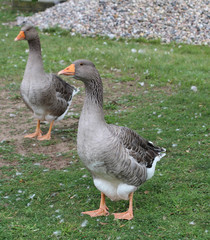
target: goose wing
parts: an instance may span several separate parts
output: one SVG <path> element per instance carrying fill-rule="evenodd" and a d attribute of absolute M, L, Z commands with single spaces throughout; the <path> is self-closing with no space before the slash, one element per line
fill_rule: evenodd
<path fill-rule="evenodd" d="M 52 76 L 52 80 L 53 86 L 56 91 L 56 95 L 58 98 L 62 98 L 63 99 L 67 102 L 71 101 L 71 100 L 73 96 L 76 92 L 77 91 L 75 87 L 73 86 L 72 86 L 66 82 L 61 78 L 58 76 L 53 74 Z"/>
<path fill-rule="evenodd" d="M 130 156 L 132 157 L 139 163 L 146 166 L 148 168 L 152 167 L 153 162 L 156 156 L 160 154 L 161 152 L 165 152 L 165 149 L 154 145 L 153 143 L 145 139 L 139 135 L 134 131 L 126 127 L 122 127 L 114 125 L 110 125 L 111 128 L 113 133 L 119 140 L 128 151 Z"/>
<path fill-rule="evenodd" d="M 64 81 L 64 80 L 54 74 L 47 74 L 48 82 L 49 83 L 50 81 L 49 88 L 46 88 L 45 92 L 46 92 L 44 96 L 43 97 L 43 101 L 46 106 L 47 103 L 47 108 L 48 114 L 49 114 L 55 117 L 55 120 L 61 120 L 65 115 L 68 110 L 71 103 L 72 97 L 77 93 L 77 89 Z"/>

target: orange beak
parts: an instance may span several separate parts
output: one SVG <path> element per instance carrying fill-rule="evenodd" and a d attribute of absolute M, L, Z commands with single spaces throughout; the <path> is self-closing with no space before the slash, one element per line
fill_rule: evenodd
<path fill-rule="evenodd" d="M 75 64 L 71 64 L 71 65 L 62 70 L 58 72 L 58 75 L 65 75 L 70 76 L 68 75 L 72 76 L 75 75 Z"/>
<path fill-rule="evenodd" d="M 24 31 L 20 31 L 18 35 L 14 40 L 15 41 L 19 41 L 25 39 L 25 35 Z"/>

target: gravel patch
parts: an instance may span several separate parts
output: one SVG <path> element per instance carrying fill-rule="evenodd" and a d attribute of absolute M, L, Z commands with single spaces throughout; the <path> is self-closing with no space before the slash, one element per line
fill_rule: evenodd
<path fill-rule="evenodd" d="M 98 35 L 103 36 L 107 36 L 111 38 L 117 38 L 121 37 L 126 38 L 136 38 L 143 37 L 149 39 L 161 39 L 162 42 L 168 43 L 172 41 L 181 42 L 191 44 L 210 44 L 209 11 L 209 1 L 201 0 L 156 0 L 152 1 L 146 0 L 71 0 L 64 3 L 58 4 L 53 7 L 47 9 L 43 12 L 37 13 L 29 17 L 17 17 L 17 24 L 19 25 L 23 23 L 23 21 L 30 21 L 41 29 L 44 29 L 57 26 L 71 31 L 72 34 L 78 33 L 85 36 L 94 36 Z"/>

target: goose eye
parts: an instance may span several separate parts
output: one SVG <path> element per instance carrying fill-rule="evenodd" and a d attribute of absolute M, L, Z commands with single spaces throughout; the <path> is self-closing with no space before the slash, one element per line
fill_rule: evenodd
<path fill-rule="evenodd" d="M 80 62 L 80 66 L 83 66 L 85 64 L 81 63 Z"/>

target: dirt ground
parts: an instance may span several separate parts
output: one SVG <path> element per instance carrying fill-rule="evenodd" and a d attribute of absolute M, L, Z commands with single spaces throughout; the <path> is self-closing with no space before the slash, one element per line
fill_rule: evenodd
<path fill-rule="evenodd" d="M 84 89 L 82 83 L 78 83 L 76 87 L 80 87 L 80 93 L 74 96 L 70 109 L 65 118 L 61 121 L 55 123 L 52 132 L 52 139 L 49 141 L 39 141 L 36 139 L 28 139 L 24 138 L 24 135 L 34 132 L 36 125 L 36 121 L 33 117 L 32 113 L 25 105 L 20 97 L 13 98 L 12 95 L 20 96 L 18 91 L 13 93 L 8 90 L 0 90 L 0 142 L 5 141 L 15 146 L 16 153 L 25 156 L 29 156 L 33 154 L 43 154 L 49 157 L 47 160 L 43 160 L 41 164 L 46 167 L 52 169 L 62 169 L 69 165 L 69 158 L 64 158 L 60 155 L 67 154 L 71 154 L 72 150 L 76 152 L 76 137 L 79 119 L 71 116 L 73 115 L 77 115 L 81 112 L 84 98 Z M 117 98 L 127 93 L 131 93 L 134 95 L 137 93 L 136 82 L 124 82 L 114 83 L 104 79 L 104 103 L 111 102 L 116 103 Z M 44 134 L 48 132 L 49 124 L 42 123 L 41 128 Z M 10 164 L 16 165 L 16 162 L 6 162 L 2 160 L 0 155 L 0 167 Z M 124 105 L 119 107 L 123 109 Z M 2 85 L 0 89 L 4 89 Z"/>

